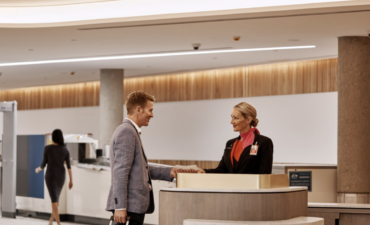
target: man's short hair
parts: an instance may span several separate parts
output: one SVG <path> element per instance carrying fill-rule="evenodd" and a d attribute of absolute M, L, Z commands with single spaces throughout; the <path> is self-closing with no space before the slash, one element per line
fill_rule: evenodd
<path fill-rule="evenodd" d="M 132 114 L 135 107 L 140 106 L 143 108 L 145 108 L 147 101 L 155 102 L 155 97 L 146 93 L 143 91 L 135 91 L 129 94 L 125 103 L 127 111 L 128 114 Z"/>

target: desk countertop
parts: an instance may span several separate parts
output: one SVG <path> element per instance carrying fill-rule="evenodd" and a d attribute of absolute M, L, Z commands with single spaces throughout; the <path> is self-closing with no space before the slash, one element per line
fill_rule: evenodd
<path fill-rule="evenodd" d="M 285 188 L 281 188 L 261 189 L 203 189 L 183 188 L 163 188 L 159 189 L 162 191 L 175 192 L 200 192 L 205 193 L 203 192 L 216 193 L 278 193 L 291 192 L 302 191 L 306 191 L 308 187 L 289 187 Z"/>
<path fill-rule="evenodd" d="M 333 167 L 337 167 L 337 165 L 335 164 L 323 164 L 305 163 L 301 163 L 303 164 L 297 163 L 275 163 L 277 164 L 273 164 L 273 168 L 279 168 L 292 167 L 296 168 L 303 167 L 307 168 L 307 167 L 311 168 L 320 167 L 329 167 L 329 168 Z"/>
<path fill-rule="evenodd" d="M 360 204 L 342 203 L 310 203 L 309 201 L 308 206 L 310 208 L 339 208 L 356 209 L 370 209 L 370 204 Z"/>
<path fill-rule="evenodd" d="M 273 221 L 231 221 L 209 220 L 200 220 L 190 219 L 184 220 L 184 225 L 215 225 L 213 224 L 222 225 L 258 225 L 311 225 L 324 224 L 324 219 L 320 218 L 310 217 L 298 217 L 291 219 L 287 220 Z"/>

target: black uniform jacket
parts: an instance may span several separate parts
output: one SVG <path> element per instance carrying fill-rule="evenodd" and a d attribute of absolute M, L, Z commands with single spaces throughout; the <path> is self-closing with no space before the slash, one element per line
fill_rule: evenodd
<path fill-rule="evenodd" d="M 234 161 L 234 167 L 231 161 L 231 153 L 234 144 L 236 140 L 241 138 L 240 136 L 236 138 L 230 140 L 226 143 L 226 147 L 222 158 L 217 168 L 213 169 L 204 169 L 206 173 L 224 173 L 247 174 L 271 174 L 272 170 L 273 156 L 273 144 L 271 139 L 265 136 L 263 136 L 255 132 L 255 138 L 253 142 L 254 145 L 257 141 L 258 149 L 257 155 L 250 155 L 251 145 L 247 146 L 243 151 L 240 157 L 238 162 Z"/>

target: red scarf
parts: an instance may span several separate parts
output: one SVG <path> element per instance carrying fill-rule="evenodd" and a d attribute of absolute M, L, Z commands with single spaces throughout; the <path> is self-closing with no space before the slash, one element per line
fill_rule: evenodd
<path fill-rule="evenodd" d="M 238 161 L 243 150 L 250 145 L 252 145 L 254 140 L 255 136 L 254 132 L 256 131 L 259 135 L 260 134 L 259 130 L 256 128 L 251 128 L 248 132 L 241 134 L 240 135 L 242 139 L 241 142 L 243 143 L 240 143 L 240 141 L 238 138 L 234 143 L 233 148 L 231 152 L 231 160 L 233 166 L 233 158 L 234 158 Z M 240 146 L 238 145 L 242 144 L 242 146 Z"/>
<path fill-rule="evenodd" d="M 248 132 L 241 134 L 240 135 L 243 140 L 242 141 L 243 145 L 243 149 L 250 145 L 252 145 L 255 137 L 255 132 L 254 134 L 255 130 L 258 134 L 260 134 L 259 130 L 256 128 L 251 128 Z"/>

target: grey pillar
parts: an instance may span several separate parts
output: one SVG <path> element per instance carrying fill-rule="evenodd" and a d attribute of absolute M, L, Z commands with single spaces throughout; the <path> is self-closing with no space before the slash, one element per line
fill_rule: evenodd
<path fill-rule="evenodd" d="M 369 203 L 370 183 L 370 85 L 370 38 L 366 37 L 339 37 L 338 66 L 338 161 L 337 179 L 338 203 Z"/>
<path fill-rule="evenodd" d="M 123 89 L 124 69 L 101 69 L 100 74 L 100 133 L 99 144 L 102 148 L 106 145 L 110 145 L 111 138 L 113 133 L 117 127 L 117 126 L 121 124 L 123 120 Z"/>

